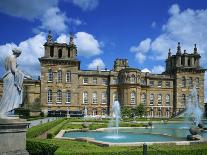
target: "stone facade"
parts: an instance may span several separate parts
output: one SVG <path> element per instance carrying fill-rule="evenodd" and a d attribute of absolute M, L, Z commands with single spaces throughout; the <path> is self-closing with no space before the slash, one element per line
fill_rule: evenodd
<path fill-rule="evenodd" d="M 29 104 L 34 103 L 35 98 L 40 98 L 41 100 L 42 111 L 47 114 L 66 114 L 66 111 L 84 113 L 85 111 L 89 115 L 94 115 L 104 116 L 111 115 L 110 110 L 114 101 L 118 100 L 123 108 L 125 106 L 133 108 L 142 103 L 146 108 L 148 117 L 170 117 L 174 114 L 178 113 L 185 108 L 187 101 L 187 97 L 194 84 L 197 87 L 199 102 L 203 108 L 204 105 L 204 77 L 205 69 L 201 68 L 199 62 L 200 56 L 198 53 L 196 46 L 191 54 L 181 52 L 180 42 L 178 43 L 177 52 L 175 55 L 171 55 L 170 49 L 166 61 L 166 70 L 161 74 L 154 74 L 142 72 L 139 69 L 130 67 L 127 59 L 115 59 L 113 70 L 99 70 L 97 66 L 97 70 L 80 70 L 80 62 L 77 58 L 77 48 L 73 41 L 73 36 L 71 35 L 69 44 L 63 43 L 63 44 L 54 42 L 50 33 L 47 42 L 44 44 L 45 50 L 44 56 L 39 59 L 41 67 L 41 81 L 25 82 L 25 86 L 27 86 L 28 102 Z M 0 95 L 1 93 L 1 87 L 0 88 Z"/>

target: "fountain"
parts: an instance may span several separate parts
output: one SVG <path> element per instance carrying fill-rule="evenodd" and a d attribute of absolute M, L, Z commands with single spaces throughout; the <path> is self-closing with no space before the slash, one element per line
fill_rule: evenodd
<path fill-rule="evenodd" d="M 194 86 L 188 97 L 188 103 L 187 101 L 185 116 L 187 116 L 188 119 L 192 117 L 193 117 L 193 118 L 194 123 L 197 127 L 200 122 L 201 124 L 201 120 L 203 113 L 203 112 L 199 105 L 199 101 L 198 100 L 196 87 Z"/>

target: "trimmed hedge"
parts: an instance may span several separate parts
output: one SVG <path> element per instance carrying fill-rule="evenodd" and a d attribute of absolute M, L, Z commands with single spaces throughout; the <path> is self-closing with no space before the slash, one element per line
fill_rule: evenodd
<path fill-rule="evenodd" d="M 28 129 L 27 134 L 27 138 L 34 138 L 38 136 L 51 129 L 52 128 L 65 120 L 64 118 L 60 119 L 54 121 L 39 125 L 33 127 Z"/>
<path fill-rule="evenodd" d="M 63 127 L 66 123 L 68 123 L 69 120 L 64 120 L 64 121 L 52 128 L 48 131 L 47 136 L 48 139 L 52 139 L 57 133 L 58 135 L 58 133 Z"/>
<path fill-rule="evenodd" d="M 26 144 L 26 148 L 30 155 L 53 155 L 56 150 L 57 150 L 58 146 L 48 143 L 41 142 L 36 140 L 28 139 L 27 138 Z"/>

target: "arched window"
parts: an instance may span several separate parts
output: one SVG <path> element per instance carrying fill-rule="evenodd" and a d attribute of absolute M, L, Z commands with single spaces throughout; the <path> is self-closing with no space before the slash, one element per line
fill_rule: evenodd
<path fill-rule="evenodd" d="M 190 65 L 191 61 L 189 57 L 188 62 L 188 66 L 191 66 L 191 63 Z"/>
<path fill-rule="evenodd" d="M 150 94 L 150 105 L 154 105 L 154 94 Z"/>
<path fill-rule="evenodd" d="M 52 82 L 53 80 L 53 74 L 52 69 L 49 69 L 48 74 L 48 82 Z"/>
<path fill-rule="evenodd" d="M 58 52 L 58 58 L 62 58 L 62 49 L 59 49 Z"/>
<path fill-rule="evenodd" d="M 104 107 L 101 111 L 101 115 L 104 116 L 108 115 L 107 114 L 107 111 Z"/>
<path fill-rule="evenodd" d="M 70 50 L 68 50 L 68 58 L 70 58 Z"/>
<path fill-rule="evenodd" d="M 130 78 L 130 83 L 132 83 L 132 84 L 136 83 L 136 79 L 134 74 L 132 74 Z"/>
<path fill-rule="evenodd" d="M 83 92 L 83 104 L 87 104 L 88 102 L 88 93 L 87 92 Z"/>
<path fill-rule="evenodd" d="M 166 105 L 170 105 L 170 94 L 167 94 L 166 97 Z"/>
<path fill-rule="evenodd" d="M 60 70 L 58 70 L 57 77 L 58 82 L 62 82 L 62 71 Z"/>
<path fill-rule="evenodd" d="M 59 90 L 57 92 L 56 102 L 59 103 L 63 102 L 62 101 L 62 92 L 63 91 Z"/>
<path fill-rule="evenodd" d="M 93 92 L 92 97 L 92 103 L 95 104 L 97 103 L 97 92 Z"/>
<path fill-rule="evenodd" d="M 92 115 L 94 116 L 98 115 L 98 113 L 97 108 L 93 108 Z"/>
<path fill-rule="evenodd" d="M 186 87 L 186 78 L 184 77 L 182 77 L 182 87 Z"/>
<path fill-rule="evenodd" d="M 66 93 L 66 104 L 70 104 L 71 102 L 71 93 L 72 92 L 68 91 Z"/>
<path fill-rule="evenodd" d="M 197 76 L 195 80 L 196 88 L 199 88 L 199 78 Z"/>
<path fill-rule="evenodd" d="M 191 76 L 189 79 L 189 87 L 192 88 L 193 86 L 193 80 Z"/>
<path fill-rule="evenodd" d="M 52 90 L 49 89 L 48 92 L 47 97 L 47 101 L 48 103 L 52 103 Z"/>
<path fill-rule="evenodd" d="M 131 98 L 130 102 L 131 100 L 131 104 L 136 104 L 136 96 L 135 92 L 131 92 L 131 96 L 130 94 Z"/>
<path fill-rule="evenodd" d="M 102 104 L 106 104 L 107 102 L 107 93 L 106 92 L 102 92 Z"/>
<path fill-rule="evenodd" d="M 66 76 L 66 82 L 71 82 L 71 72 L 69 71 L 67 71 Z"/>
<path fill-rule="evenodd" d="M 158 94 L 158 105 L 162 105 L 162 94 Z"/>
<path fill-rule="evenodd" d="M 143 93 L 141 96 L 141 103 L 145 105 L 146 105 L 146 93 Z"/>
<path fill-rule="evenodd" d="M 118 100 L 118 95 L 116 91 L 114 94 L 113 92 L 113 102 L 117 100 Z"/>
<path fill-rule="evenodd" d="M 54 55 L 54 46 L 51 46 L 50 49 L 50 57 L 53 57 Z"/>

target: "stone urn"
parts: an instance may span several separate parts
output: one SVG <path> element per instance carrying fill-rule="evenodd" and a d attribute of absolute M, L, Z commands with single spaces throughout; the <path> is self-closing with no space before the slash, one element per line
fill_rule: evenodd
<path fill-rule="evenodd" d="M 196 134 L 200 133 L 200 129 L 198 128 L 193 128 L 193 127 L 189 129 L 189 132 L 193 135 L 198 135 Z"/>

